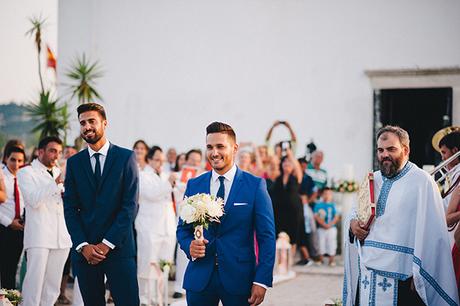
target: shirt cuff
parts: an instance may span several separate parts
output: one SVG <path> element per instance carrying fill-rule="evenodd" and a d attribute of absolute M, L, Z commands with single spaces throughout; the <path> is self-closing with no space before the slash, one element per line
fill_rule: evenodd
<path fill-rule="evenodd" d="M 81 250 L 84 246 L 90 244 L 86 242 L 84 242 L 80 244 L 76 247 L 76 251 L 78 252 L 82 251 Z"/>
<path fill-rule="evenodd" d="M 115 247 L 115 245 L 114 245 L 110 242 L 105 239 L 103 239 L 102 242 L 103 243 L 109 247 L 109 248 L 113 250 Z"/>
<path fill-rule="evenodd" d="M 256 285 L 261 287 L 267 290 L 268 288 L 269 287 L 265 285 L 257 282 L 253 282 L 253 285 Z"/>
<path fill-rule="evenodd" d="M 0 216 L 0 224 L 4 226 L 4 227 L 8 227 L 10 224 L 11 226 L 11 224 L 14 219 L 12 219 L 8 217 L 1 215 Z"/>

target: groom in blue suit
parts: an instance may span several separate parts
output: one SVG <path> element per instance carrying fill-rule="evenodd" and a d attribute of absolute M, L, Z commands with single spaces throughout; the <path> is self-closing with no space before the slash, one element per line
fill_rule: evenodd
<path fill-rule="evenodd" d="M 190 260 L 184 279 L 184 288 L 186 292 L 188 306 L 217 306 L 220 300 L 226 306 L 259 305 L 263 301 L 267 288 L 272 286 L 273 272 L 275 257 L 275 230 L 272 206 L 266 187 L 265 181 L 237 168 L 234 162 L 238 147 L 235 133 L 231 127 L 225 123 L 213 122 L 207 128 L 206 143 L 207 147 L 206 156 L 211 165 L 213 170 L 189 181 L 186 189 L 185 196 L 190 196 L 200 193 L 206 193 L 223 198 L 225 202 L 225 212 L 220 223 L 212 223 L 204 233 L 205 241 L 195 240 L 193 226 L 180 220 L 177 230 L 178 242 Z M 259 249 L 258 262 L 256 260 L 254 245 L 254 232 Z"/>
<path fill-rule="evenodd" d="M 72 253 L 72 259 L 73 267 L 85 305 L 98 306 L 106 305 L 105 300 L 105 285 L 104 280 L 106 276 L 115 305 L 126 306 L 139 306 L 139 299 L 135 258 L 135 251 L 133 231 L 133 223 L 137 207 L 138 189 L 138 169 L 133 152 L 109 143 L 105 136 L 105 130 L 107 123 L 105 111 L 101 105 L 94 103 L 82 104 L 77 108 L 82 138 L 88 143 L 88 148 L 71 157 L 67 162 L 65 182 L 64 209 L 66 224 L 73 242 Z"/>

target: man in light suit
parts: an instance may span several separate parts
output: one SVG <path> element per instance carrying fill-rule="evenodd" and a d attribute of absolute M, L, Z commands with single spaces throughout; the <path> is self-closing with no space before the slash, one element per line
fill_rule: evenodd
<path fill-rule="evenodd" d="M 61 171 L 57 166 L 62 150 L 62 142 L 58 137 L 51 136 L 41 139 L 38 146 L 38 158 L 33 160 L 31 164 L 19 170 L 17 176 L 17 180 L 24 199 L 25 207 L 24 243 L 27 261 L 27 269 L 22 289 L 23 293 L 23 301 L 21 305 L 28 306 L 50 306 L 54 304 L 59 296 L 62 272 L 71 246 L 71 240 L 65 224 L 62 197 L 62 182 Z"/>
<path fill-rule="evenodd" d="M 65 184 L 64 205 L 65 219 L 73 242 L 72 253 L 72 263 L 80 288 L 85 305 L 97 306 L 105 304 L 105 293 L 104 276 L 106 276 L 115 304 L 122 306 L 139 306 L 138 286 L 136 274 L 135 251 L 133 233 L 133 222 L 137 206 L 138 194 L 138 170 L 133 152 L 109 143 L 105 136 L 105 130 L 107 123 L 105 110 L 101 105 L 94 103 L 82 104 L 77 109 L 82 138 L 88 143 L 88 148 L 71 157 L 67 162 Z"/>
<path fill-rule="evenodd" d="M 206 193 L 223 198 L 225 202 L 225 214 L 221 219 L 221 223 L 212 223 L 204 233 L 205 241 L 194 240 L 194 230 L 192 225 L 179 221 L 177 232 L 178 242 L 190 261 L 185 274 L 184 284 L 188 306 L 217 306 L 220 300 L 226 306 L 259 305 L 263 301 L 266 289 L 272 285 L 272 274 L 275 257 L 275 230 L 272 206 L 266 187 L 265 181 L 237 168 L 234 162 L 238 147 L 234 131 L 229 125 L 215 121 L 208 126 L 206 139 L 207 147 L 206 156 L 211 165 L 213 170 L 189 181 L 186 188 L 185 196 L 191 196 L 200 193 Z M 255 231 L 259 250 L 258 264 L 256 262 L 254 247 L 254 233 Z"/>

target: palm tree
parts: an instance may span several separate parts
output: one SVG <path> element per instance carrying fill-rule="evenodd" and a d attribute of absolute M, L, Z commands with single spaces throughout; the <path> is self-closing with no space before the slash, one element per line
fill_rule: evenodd
<path fill-rule="evenodd" d="M 45 90 L 41 68 L 41 43 L 42 29 L 44 28 L 46 19 L 39 17 L 34 17 L 28 18 L 32 25 L 32 28 L 26 32 L 26 35 L 33 36 L 35 37 L 35 43 L 37 51 L 38 65 L 38 71 L 41 88 L 39 95 L 39 99 L 38 103 L 32 102 L 26 106 L 29 113 L 38 123 L 33 129 L 32 132 L 40 132 L 40 139 L 47 136 L 60 136 L 61 132 L 65 138 L 69 123 L 69 116 L 66 103 L 60 106 L 57 99 L 52 98 L 50 90 Z"/>
<path fill-rule="evenodd" d="M 38 104 L 32 103 L 26 106 L 27 110 L 31 116 L 39 123 L 33 128 L 32 132 L 40 132 L 40 139 L 47 136 L 60 136 L 61 132 L 65 130 L 68 124 L 68 119 L 67 108 L 66 103 L 63 107 L 58 105 L 58 99 L 52 99 L 50 91 L 45 91 L 47 92 L 40 93 L 40 99 Z"/>
<path fill-rule="evenodd" d="M 95 88 L 95 80 L 104 76 L 97 61 L 91 63 L 86 57 L 84 52 L 81 57 L 77 57 L 74 62 L 70 69 L 67 71 L 66 76 L 70 78 L 73 82 L 73 84 L 69 84 L 68 86 L 72 93 L 71 99 L 76 96 L 77 96 L 79 104 L 82 104 L 94 101 L 96 99 L 102 100 L 100 95 Z"/>
<path fill-rule="evenodd" d="M 41 32 L 45 24 L 46 19 L 43 19 L 42 16 L 37 17 L 33 16 L 35 17 L 30 17 L 29 20 L 32 24 L 32 28 L 28 31 L 27 30 L 26 35 L 33 36 L 35 36 L 35 42 L 37 50 L 38 66 L 38 70 L 41 87 L 42 93 L 45 93 L 41 69 L 41 62 L 40 58 L 41 54 Z"/>

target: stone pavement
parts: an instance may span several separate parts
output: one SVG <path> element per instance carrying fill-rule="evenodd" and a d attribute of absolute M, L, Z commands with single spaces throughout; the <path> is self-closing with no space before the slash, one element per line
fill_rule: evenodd
<path fill-rule="evenodd" d="M 324 305 L 324 301 L 328 299 L 334 299 L 341 298 L 343 281 L 343 266 L 339 265 L 335 267 L 324 266 L 294 267 L 294 270 L 297 274 L 296 278 L 276 285 L 268 291 L 265 301 L 262 305 L 265 306 L 315 306 Z"/>

